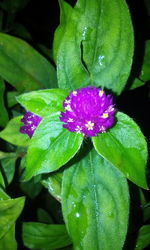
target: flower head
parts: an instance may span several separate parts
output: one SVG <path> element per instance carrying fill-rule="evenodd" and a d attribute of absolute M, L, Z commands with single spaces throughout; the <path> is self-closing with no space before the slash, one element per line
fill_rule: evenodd
<path fill-rule="evenodd" d="M 65 123 L 62 126 L 72 132 L 81 133 L 88 137 L 91 136 L 95 136 L 99 133 L 105 132 L 108 129 L 114 124 L 114 115 L 116 111 L 113 104 L 113 100 L 111 95 L 106 95 L 105 91 L 96 87 L 92 86 L 87 87 L 78 89 L 72 92 L 68 95 L 64 101 L 63 106 L 66 112 L 61 112 L 60 120 Z"/>
<path fill-rule="evenodd" d="M 26 112 L 22 119 L 21 118 L 21 122 L 25 123 L 23 124 L 25 125 L 20 128 L 20 132 L 24 134 L 29 134 L 27 135 L 31 138 L 32 137 L 35 130 L 42 119 L 40 116 L 36 115 L 31 112 Z"/>

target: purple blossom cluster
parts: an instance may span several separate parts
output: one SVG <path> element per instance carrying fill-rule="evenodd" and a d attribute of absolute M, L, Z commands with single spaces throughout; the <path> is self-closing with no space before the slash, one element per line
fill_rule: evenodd
<path fill-rule="evenodd" d="M 20 132 L 24 134 L 29 134 L 27 135 L 31 138 L 32 137 L 35 130 L 42 119 L 40 116 L 36 115 L 31 112 L 26 112 L 22 119 L 21 118 L 21 122 L 25 123 L 23 124 L 25 125 L 20 128 Z"/>
<path fill-rule="evenodd" d="M 113 104 L 113 100 L 111 95 L 106 95 L 105 91 L 96 87 L 92 86 L 88 86 L 88 87 L 76 89 L 76 90 L 71 92 L 64 101 L 63 106 L 66 112 L 61 112 L 60 120 L 65 123 L 62 126 L 72 132 L 81 133 L 86 137 L 95 136 L 99 133 L 103 133 L 104 132 L 111 127 L 112 127 L 115 121 L 114 115 L 116 111 Z"/>

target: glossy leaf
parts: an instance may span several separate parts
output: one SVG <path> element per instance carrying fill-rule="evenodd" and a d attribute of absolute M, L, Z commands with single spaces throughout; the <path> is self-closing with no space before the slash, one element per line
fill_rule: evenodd
<path fill-rule="evenodd" d="M 25 134 L 20 133 L 19 131 L 21 126 L 23 126 L 23 123 L 19 120 L 21 120 L 22 116 L 17 116 L 19 117 L 16 117 L 11 120 L 10 120 L 5 129 L 0 132 L 0 138 L 2 138 L 2 139 L 7 141 L 8 142 L 18 146 L 28 146 L 29 141 L 29 137 Z"/>
<path fill-rule="evenodd" d="M 70 236 L 74 245 L 74 249 L 90 249 L 95 250 L 99 249 L 104 250 L 108 250 L 112 249 L 121 250 L 124 243 L 127 230 L 129 207 L 129 195 L 126 180 L 122 174 L 107 161 L 97 154 L 95 150 L 88 152 L 86 148 L 85 156 L 81 155 L 80 161 L 78 161 L 64 171 L 62 186 L 62 206 L 65 222 Z"/>
<path fill-rule="evenodd" d="M 133 49 L 133 33 L 131 21 L 128 8 L 124 0 L 104 1 L 100 0 L 85 1 L 87 0 L 78 0 L 73 10 L 70 7 L 70 16 L 68 13 L 67 15 L 68 7 L 64 2 L 60 0 L 61 14 L 61 22 L 55 34 L 54 45 L 54 52 L 57 64 L 58 84 L 60 88 L 68 88 L 72 89 L 89 85 L 101 86 L 109 89 L 113 91 L 117 94 L 120 94 L 123 89 L 128 78 L 132 61 Z M 58 47 L 58 40 L 60 44 Z"/>
<path fill-rule="evenodd" d="M 57 173 L 52 173 L 49 177 L 43 180 L 42 183 L 44 186 L 44 187 L 48 189 L 49 193 L 53 196 L 59 201 L 61 201 L 61 186 L 62 182 L 63 172 L 55 172 Z"/>
<path fill-rule="evenodd" d="M 68 91 L 59 89 L 52 89 L 48 90 L 40 90 L 27 93 L 21 95 L 17 97 L 17 100 L 25 109 L 30 111 L 42 117 L 46 115 L 48 115 L 58 111 L 62 111 L 63 109 L 63 105 L 62 105 L 64 100 L 68 94 Z"/>
<path fill-rule="evenodd" d="M 20 214 L 23 208 L 24 204 L 24 197 L 22 197 L 14 199 L 0 200 L 0 215 L 1 219 L 0 226 L 0 239 L 9 231 L 14 224 L 16 220 Z"/>
<path fill-rule="evenodd" d="M 8 121 L 8 114 L 4 104 L 4 93 L 5 87 L 3 79 L 0 77 L 0 126 L 4 127 L 7 123 Z"/>
<path fill-rule="evenodd" d="M 23 226 L 23 241 L 25 246 L 31 249 L 45 249 L 43 250 L 57 249 L 61 247 L 64 247 L 71 244 L 71 241 L 68 235 L 66 230 L 65 225 L 49 225 L 40 223 L 30 222 L 28 223 L 24 223 Z"/>
<path fill-rule="evenodd" d="M 135 250 L 141 250 L 146 248 L 150 243 L 150 225 L 145 225 L 141 227 L 139 231 L 137 240 Z"/>
<path fill-rule="evenodd" d="M 28 44 L 22 40 L 6 34 L 1 33 L 0 36 L 0 75 L 20 92 L 25 91 L 29 91 L 41 88 L 47 88 L 56 87 L 56 78 L 55 71 L 52 65 L 41 55 Z"/>
<path fill-rule="evenodd" d="M 31 140 L 27 155 L 27 164 L 25 176 L 24 180 L 27 180 L 36 175 L 43 173 L 48 173 L 54 171 L 58 169 L 65 164 L 76 154 L 80 147 L 82 143 L 83 139 L 83 135 L 75 133 L 71 133 L 67 130 L 62 127 L 62 123 L 59 118 L 60 114 L 56 114 L 43 118 L 36 130 Z"/>
<path fill-rule="evenodd" d="M 136 123 L 132 119 L 126 115 L 120 112 L 116 114 L 117 122 L 112 128 L 105 133 L 100 134 L 96 137 L 93 137 L 92 139 L 94 146 L 98 153 L 110 162 L 122 172 L 126 177 L 137 185 L 143 188 L 147 188 L 145 167 L 147 162 L 147 145 L 144 137 L 140 129 Z"/>

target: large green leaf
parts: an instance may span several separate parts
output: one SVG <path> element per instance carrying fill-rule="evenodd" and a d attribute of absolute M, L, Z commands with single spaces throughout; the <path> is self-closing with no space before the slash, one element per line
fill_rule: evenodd
<path fill-rule="evenodd" d="M 95 150 L 90 151 L 89 153 L 87 149 L 86 156 L 82 154 L 78 156 L 80 160 L 75 163 L 64 171 L 62 186 L 62 208 L 65 221 L 69 234 L 72 239 L 74 245 L 74 249 L 108 250 L 112 249 L 121 250 L 124 243 L 127 230 L 129 207 L 129 195 L 126 180 L 120 171 L 115 168 L 107 161 L 97 154 Z"/>
<path fill-rule="evenodd" d="M 8 231 L 0 240 L 0 250 L 17 250 L 17 243 L 15 237 L 15 225 L 13 225 Z"/>
<path fill-rule="evenodd" d="M 42 88 L 47 88 L 56 87 L 56 78 L 55 71 L 52 65 L 41 55 L 28 44 L 22 40 L 9 35 L 3 34 L 1 32 L 0 37 L 0 75 L 7 81 L 11 84 L 19 91 L 28 91 L 37 89 Z"/>
<path fill-rule="evenodd" d="M 71 133 L 67 130 L 62 127 L 62 123 L 59 118 L 59 114 L 55 114 L 50 116 L 46 116 L 40 123 L 33 136 L 28 150 L 27 157 L 27 164 L 25 176 L 24 180 L 27 180 L 36 175 L 43 173 L 48 173 L 58 169 L 66 163 L 76 154 L 80 147 L 82 143 L 83 139 L 83 135 L 75 133 Z"/>
<path fill-rule="evenodd" d="M 4 127 L 7 123 L 8 121 L 8 114 L 4 104 L 4 91 L 5 87 L 3 79 L 0 77 L 0 126 Z"/>
<path fill-rule="evenodd" d="M 29 142 L 29 137 L 25 134 L 20 133 L 19 131 L 21 126 L 23 126 L 23 123 L 19 120 L 21 120 L 22 116 L 17 116 L 19 117 L 16 117 L 11 120 L 10 120 L 5 129 L 0 132 L 0 138 L 2 138 L 2 139 L 7 141 L 8 142 L 18 146 L 28 146 Z"/>
<path fill-rule="evenodd" d="M 17 97 L 17 101 L 28 110 L 42 117 L 46 115 L 51 114 L 58 111 L 62 111 L 63 109 L 63 105 L 62 105 L 64 100 L 68 94 L 68 91 L 60 89 L 52 89 L 48 90 L 40 90 L 31 92 L 24 94 L 23 94 Z"/>
<path fill-rule="evenodd" d="M 0 200 L 0 234 L 0 239 L 9 231 L 14 224 L 16 220 L 20 214 L 23 208 L 24 204 L 24 197 L 22 197 L 14 199 Z"/>
<path fill-rule="evenodd" d="M 144 249 L 148 246 L 150 245 L 150 225 L 145 225 L 141 227 L 139 231 L 137 239 L 136 244 L 135 250 L 140 250 Z"/>
<path fill-rule="evenodd" d="M 132 119 L 126 115 L 120 112 L 118 112 L 116 116 L 117 120 L 116 124 L 110 130 L 105 133 L 100 134 L 96 137 L 92 138 L 96 151 L 121 171 L 124 173 L 127 178 L 139 186 L 143 188 L 147 188 L 146 177 L 145 169 L 147 161 L 147 145 L 144 137 L 140 129 L 136 123 Z"/>
<path fill-rule="evenodd" d="M 68 235 L 66 230 L 65 225 L 49 225 L 41 223 L 29 222 L 23 224 L 23 241 L 25 246 L 31 249 L 41 249 L 45 250 L 56 249 L 67 246 L 71 244 L 71 241 Z"/>
<path fill-rule="evenodd" d="M 58 85 L 62 88 L 68 88 L 72 89 L 89 85 L 103 86 L 114 91 L 116 94 L 120 94 L 124 87 L 129 74 L 132 61 L 133 49 L 133 33 L 131 21 L 128 8 L 124 0 L 116 0 L 112 1 L 108 0 L 94 0 L 90 1 L 86 0 L 78 0 L 73 10 L 64 3 L 64 0 L 60 0 L 61 14 L 61 22 L 55 34 L 54 45 L 54 52 L 57 64 Z M 66 14 L 69 8 L 70 14 Z M 58 47 L 58 39 L 60 44 Z"/>

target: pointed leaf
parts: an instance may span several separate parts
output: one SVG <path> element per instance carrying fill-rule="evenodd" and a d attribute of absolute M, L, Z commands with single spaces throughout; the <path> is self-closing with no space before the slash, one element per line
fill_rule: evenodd
<path fill-rule="evenodd" d="M 22 116 L 17 116 L 19 117 L 16 117 L 11 120 L 10 120 L 5 129 L 0 132 L 0 138 L 2 138 L 2 139 L 7 141 L 8 142 L 18 146 L 28 146 L 29 141 L 29 137 L 25 134 L 23 134 L 19 132 L 20 128 L 23 124 L 20 120 L 21 120 Z"/>
<path fill-rule="evenodd" d="M 72 89 L 89 85 L 89 83 L 98 86 L 103 86 L 114 91 L 116 94 L 120 94 L 123 89 L 128 78 L 132 61 L 133 51 L 133 32 L 129 10 L 124 0 L 116 0 L 112 1 L 106 0 L 105 1 L 99 0 L 85 1 L 87 0 L 78 0 L 73 10 L 70 7 L 70 15 L 66 13 L 69 6 L 63 3 L 65 2 L 60 0 L 61 6 L 62 23 L 61 23 L 56 32 L 54 42 L 54 52 L 57 57 L 57 66 L 58 84 L 60 88 L 68 88 Z M 60 44 L 58 47 L 58 41 L 61 36 Z"/>
<path fill-rule="evenodd" d="M 86 153 L 86 156 L 76 163 L 75 163 L 64 171 L 62 186 L 62 208 L 65 221 L 69 234 L 73 241 L 74 249 L 90 249 L 95 250 L 99 249 L 104 250 L 108 250 L 112 249 L 121 250 L 124 243 L 127 230 L 129 207 L 129 197 L 127 184 L 125 179 L 122 174 L 107 161 L 97 154 L 95 150 Z M 84 155 L 82 154 L 76 159 L 80 159 Z"/>
<path fill-rule="evenodd" d="M 120 112 L 118 112 L 116 116 L 117 118 L 117 123 L 110 130 L 105 133 L 99 134 L 99 136 L 92 138 L 94 146 L 98 153 L 110 162 L 121 171 L 124 173 L 127 178 L 139 186 L 143 188 L 147 188 L 146 177 L 145 169 L 147 161 L 147 145 L 144 137 L 140 129 L 136 123 L 132 119 L 126 115 Z"/>
<path fill-rule="evenodd" d="M 25 246 L 31 249 L 43 249 L 45 250 L 56 249 L 67 246 L 71 244 L 71 241 L 68 235 L 66 230 L 65 225 L 49 225 L 41 223 L 28 222 L 23 224 L 23 241 Z"/>
<path fill-rule="evenodd" d="M 56 74 L 54 69 L 52 65 L 41 55 L 28 44 L 22 40 L 6 34 L 0 33 L 0 75 L 20 92 L 33 90 L 41 88 L 47 88 L 56 87 Z"/>
<path fill-rule="evenodd" d="M 59 89 L 51 89 L 47 90 L 40 90 L 27 93 L 21 95 L 17 97 L 17 101 L 24 107 L 26 108 L 26 110 L 30 111 L 42 117 L 46 115 L 48 115 L 58 111 L 62 111 L 63 109 L 63 105 L 62 105 L 64 100 L 68 94 L 68 91 Z"/>
<path fill-rule="evenodd" d="M 82 143 L 83 139 L 83 135 L 75 133 L 72 133 L 62 127 L 62 123 L 59 118 L 59 114 L 55 114 L 50 116 L 45 117 L 40 123 L 33 136 L 28 150 L 27 157 L 27 164 L 25 176 L 24 180 L 27 180 L 36 175 L 43 173 L 48 173 L 58 169 L 65 164 L 76 154 L 80 147 Z"/>

